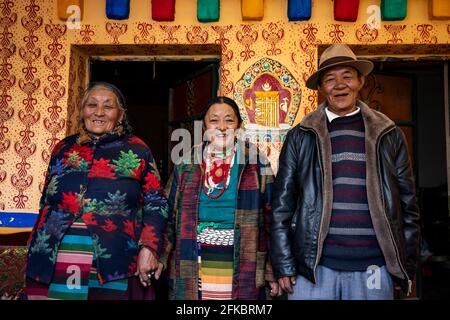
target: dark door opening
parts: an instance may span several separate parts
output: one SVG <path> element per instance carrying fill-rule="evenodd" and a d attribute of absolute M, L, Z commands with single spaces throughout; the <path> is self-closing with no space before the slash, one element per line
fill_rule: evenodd
<path fill-rule="evenodd" d="M 406 137 L 412 161 L 416 179 L 417 193 L 422 222 L 422 248 L 420 258 L 421 266 L 416 279 L 416 296 L 425 299 L 432 299 L 450 295 L 450 247 L 447 164 L 446 149 L 446 137 L 445 90 L 450 90 L 445 85 L 444 61 L 400 61 L 392 59 L 387 61 L 374 61 L 375 68 L 371 75 L 367 78 L 365 86 L 361 93 L 361 98 L 372 107 L 384 113 L 396 123 L 403 131 Z"/>
<path fill-rule="evenodd" d="M 170 139 L 170 133 L 174 128 L 185 127 L 197 117 L 207 102 L 217 94 L 219 59 L 192 60 L 118 61 L 90 59 L 90 81 L 105 81 L 116 85 L 124 94 L 127 106 L 127 113 L 135 135 L 143 140 L 150 148 L 157 163 L 163 185 L 167 181 L 172 169 L 172 165 L 170 157 L 171 148 Z"/>

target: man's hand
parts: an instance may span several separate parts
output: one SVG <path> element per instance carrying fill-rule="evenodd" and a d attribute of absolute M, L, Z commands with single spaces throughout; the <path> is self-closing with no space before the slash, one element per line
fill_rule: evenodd
<path fill-rule="evenodd" d="M 270 291 L 270 295 L 273 296 L 273 297 L 282 295 L 283 292 L 279 286 L 278 282 L 276 281 L 270 281 L 269 284 L 271 289 Z"/>
<path fill-rule="evenodd" d="M 137 265 L 137 270 L 135 275 L 139 276 L 141 284 L 145 287 L 148 285 L 151 285 L 151 277 L 155 272 L 158 268 L 158 262 L 151 251 L 151 250 L 146 247 L 142 247 L 139 252 L 138 260 Z M 159 279 L 159 274 L 158 277 Z M 157 280 L 156 276 L 155 277 Z"/>
<path fill-rule="evenodd" d="M 292 284 L 293 285 L 295 285 L 296 281 L 296 277 L 292 276 L 291 277 L 287 276 L 278 279 L 278 284 L 281 290 L 290 294 L 294 293 L 293 292 Z"/>

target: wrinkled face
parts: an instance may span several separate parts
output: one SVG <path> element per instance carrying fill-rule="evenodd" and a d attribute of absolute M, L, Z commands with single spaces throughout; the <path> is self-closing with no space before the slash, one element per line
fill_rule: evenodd
<path fill-rule="evenodd" d="M 319 90 L 325 97 L 327 101 L 329 109 L 336 114 L 340 115 L 344 115 L 354 111 L 356 108 L 356 102 L 359 90 L 361 89 L 364 83 L 364 76 L 358 76 L 358 72 L 354 68 L 345 66 L 336 66 L 328 70 L 321 76 Z"/>
<path fill-rule="evenodd" d="M 205 116 L 204 121 L 207 137 L 214 149 L 219 150 L 223 150 L 232 146 L 234 142 L 235 131 L 238 127 L 238 118 L 232 107 L 227 104 L 223 103 L 218 103 L 211 106 Z"/>
<path fill-rule="evenodd" d="M 87 131 L 97 136 L 100 136 L 112 130 L 123 117 L 123 111 L 120 110 L 117 99 L 114 93 L 104 88 L 100 87 L 92 90 L 87 99 L 82 110 L 82 115 Z"/>

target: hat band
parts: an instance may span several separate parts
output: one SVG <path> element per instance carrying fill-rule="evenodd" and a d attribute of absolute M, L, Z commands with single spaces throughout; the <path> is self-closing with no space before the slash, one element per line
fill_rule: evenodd
<path fill-rule="evenodd" d="M 325 68 L 326 67 L 330 65 L 342 62 L 354 62 L 358 60 L 352 59 L 351 57 L 337 56 L 339 57 L 335 57 L 328 59 L 322 63 L 319 67 L 319 69 Z"/>

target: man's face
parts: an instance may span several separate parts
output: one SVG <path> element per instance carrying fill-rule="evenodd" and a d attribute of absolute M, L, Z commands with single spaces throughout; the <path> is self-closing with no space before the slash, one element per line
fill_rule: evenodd
<path fill-rule="evenodd" d="M 364 76 L 358 76 L 358 72 L 354 68 L 346 66 L 336 66 L 325 71 L 323 75 L 321 76 L 319 90 L 326 99 L 328 104 L 328 108 L 333 112 L 341 116 L 353 112 L 356 108 L 356 102 L 359 90 L 361 89 L 364 83 Z"/>

